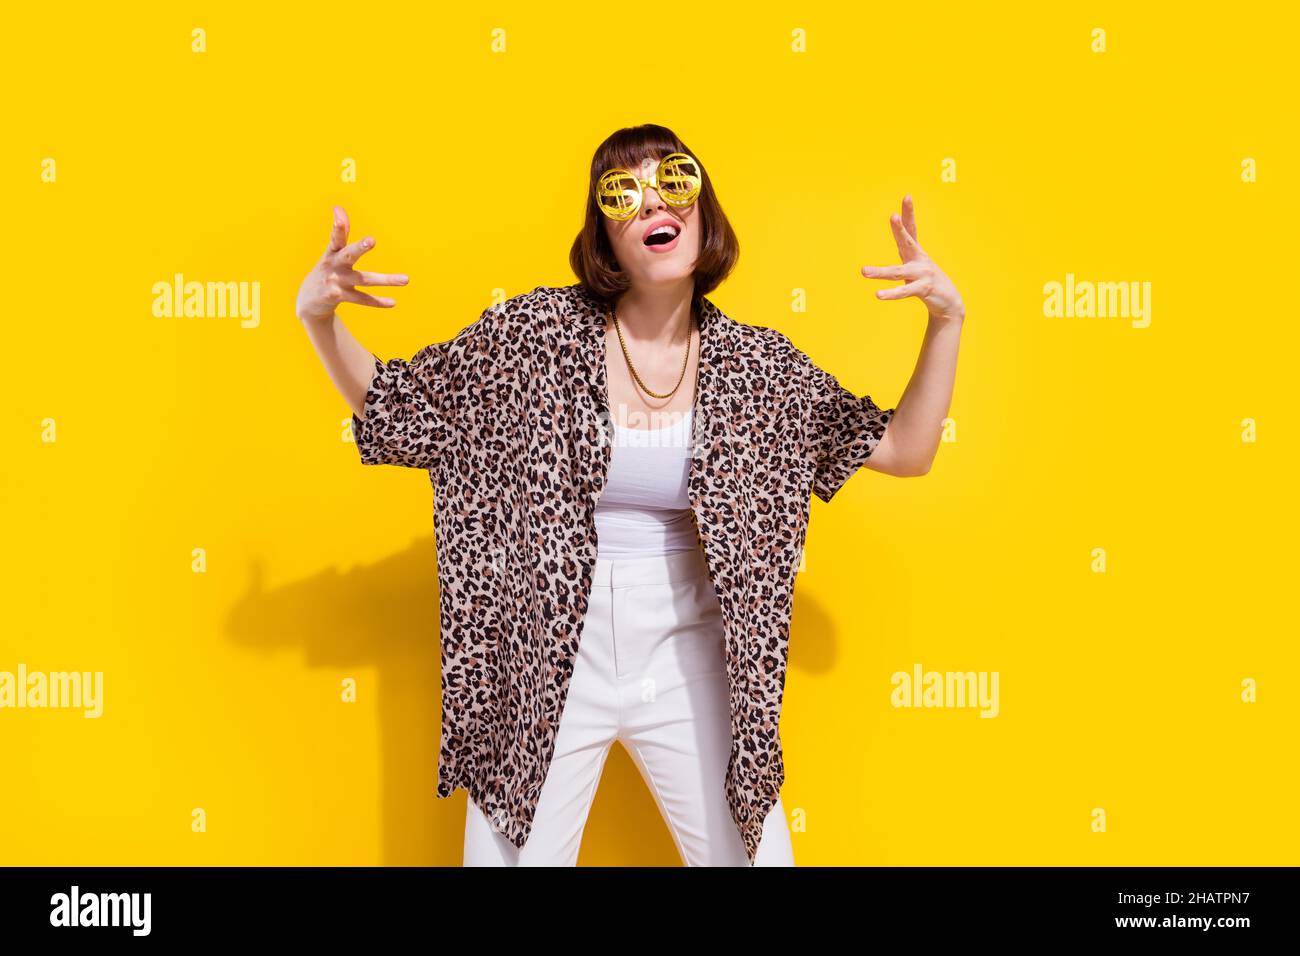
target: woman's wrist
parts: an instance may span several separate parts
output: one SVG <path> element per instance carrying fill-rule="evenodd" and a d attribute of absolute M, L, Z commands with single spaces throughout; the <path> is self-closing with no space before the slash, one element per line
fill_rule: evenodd
<path fill-rule="evenodd" d="M 936 313 L 932 312 L 928 313 L 930 324 L 941 327 L 961 327 L 964 321 L 965 315 L 964 307 L 954 314 L 940 313 Z"/>

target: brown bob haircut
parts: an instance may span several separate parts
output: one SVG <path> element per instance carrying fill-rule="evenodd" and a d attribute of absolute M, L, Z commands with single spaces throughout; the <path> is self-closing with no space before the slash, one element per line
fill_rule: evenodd
<path fill-rule="evenodd" d="M 570 249 L 570 264 L 582 287 L 598 300 L 611 304 L 630 287 L 631 281 L 620 269 L 605 231 L 605 217 L 598 207 L 595 196 L 595 184 L 603 173 L 612 168 L 637 169 L 645 158 L 661 159 L 670 153 L 686 152 L 700 163 L 703 185 L 696 202 L 701 230 L 700 249 L 694 274 L 693 306 L 698 309 L 701 298 L 718 287 L 735 266 L 739 252 L 738 240 L 717 198 L 704 161 L 668 128 L 653 123 L 617 129 L 596 150 L 591 163 L 583 227 Z"/>

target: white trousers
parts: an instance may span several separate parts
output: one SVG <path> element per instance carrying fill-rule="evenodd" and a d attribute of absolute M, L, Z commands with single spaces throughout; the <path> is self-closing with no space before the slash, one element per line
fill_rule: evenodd
<path fill-rule="evenodd" d="M 649 558 L 600 558 L 571 683 L 557 735 L 555 753 L 540 793 L 532 832 L 521 851 L 495 830 L 472 799 L 468 800 L 463 856 L 465 866 L 576 866 L 583 831 L 610 748 L 617 739 L 627 750 L 654 796 L 685 866 L 750 866 L 723 789 L 731 743 L 728 681 L 725 667 L 722 613 L 700 549 Z M 794 866 L 791 836 L 779 798 L 766 819 L 755 866 Z"/>

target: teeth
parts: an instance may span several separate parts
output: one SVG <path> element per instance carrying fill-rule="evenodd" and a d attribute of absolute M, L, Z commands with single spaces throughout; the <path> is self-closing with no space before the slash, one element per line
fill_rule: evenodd
<path fill-rule="evenodd" d="M 677 236 L 677 229 L 674 227 L 665 225 L 659 227 L 651 232 L 647 238 L 662 233 L 666 233 L 671 236 Z"/>

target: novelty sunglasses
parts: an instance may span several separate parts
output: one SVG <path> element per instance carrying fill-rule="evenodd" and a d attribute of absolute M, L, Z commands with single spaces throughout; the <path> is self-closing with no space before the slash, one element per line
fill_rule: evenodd
<path fill-rule="evenodd" d="M 630 170 L 619 168 L 608 170 L 600 176 L 595 185 L 596 200 L 601 212 L 611 220 L 626 220 L 635 216 L 641 207 L 645 188 L 653 188 L 670 205 L 680 208 L 688 207 L 695 202 L 702 188 L 702 174 L 699 164 L 687 153 L 672 153 L 662 159 L 649 179 L 642 179 Z"/>

